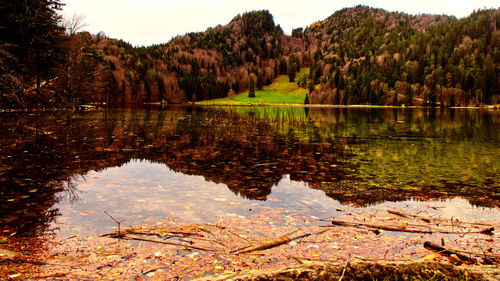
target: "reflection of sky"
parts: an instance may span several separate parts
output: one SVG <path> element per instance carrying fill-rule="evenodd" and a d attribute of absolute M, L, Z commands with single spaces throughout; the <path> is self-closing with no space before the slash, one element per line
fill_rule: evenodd
<path fill-rule="evenodd" d="M 55 226 L 61 229 L 61 235 L 83 234 L 88 235 L 108 233 L 117 225 L 103 212 L 108 212 L 119 220 L 124 220 L 123 226 L 147 224 L 153 224 L 168 218 L 190 223 L 215 223 L 220 216 L 247 216 L 264 208 L 270 208 L 282 211 L 288 215 L 309 218 L 327 218 L 337 215 L 337 208 L 346 209 L 350 208 L 326 196 L 322 191 L 308 188 L 306 183 L 292 181 L 287 174 L 272 190 L 266 201 L 249 200 L 239 197 L 229 190 L 226 185 L 208 182 L 201 176 L 190 176 L 175 172 L 165 165 L 142 161 L 134 160 L 121 167 L 110 168 L 100 172 L 90 172 L 77 185 L 80 200 L 75 203 L 65 200 L 56 206 L 62 214 Z M 427 213 L 457 218 L 485 218 L 499 220 L 499 209 L 480 208 L 471 206 L 465 199 L 456 199 L 424 202 L 420 201 L 388 202 L 366 208 L 375 209 L 403 208 L 414 214 L 424 209 Z"/>

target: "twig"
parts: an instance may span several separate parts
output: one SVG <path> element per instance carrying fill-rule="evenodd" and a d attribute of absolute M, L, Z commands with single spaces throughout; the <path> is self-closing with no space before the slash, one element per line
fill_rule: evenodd
<path fill-rule="evenodd" d="M 341 275 L 339 279 L 339 281 L 342 281 L 343 278 L 345 273 L 350 261 L 350 256 L 344 267 Z"/>
<path fill-rule="evenodd" d="M 407 259 L 375 259 L 366 258 L 359 256 L 354 256 L 355 259 L 358 259 L 364 261 L 387 261 L 394 262 L 398 261 L 405 262 L 409 262 L 413 260 Z"/>
<path fill-rule="evenodd" d="M 486 253 L 482 248 L 483 253 L 474 252 L 470 251 L 455 249 L 449 249 L 449 250 L 466 254 L 478 256 L 484 256 L 482 255 L 492 258 L 500 258 L 500 255 L 491 253 L 492 254 Z"/>
<path fill-rule="evenodd" d="M 388 213 L 396 215 L 404 218 L 408 218 L 408 215 L 406 215 L 402 213 L 396 211 L 388 210 L 387 211 Z M 417 216 L 412 216 L 415 217 Z"/>
<path fill-rule="evenodd" d="M 460 260 L 465 261 L 469 263 L 477 263 L 476 259 L 467 256 L 462 254 L 457 251 L 451 249 L 447 249 L 431 242 L 427 241 L 425 242 L 424 243 L 424 247 L 428 249 L 430 249 L 444 255 L 449 256 L 454 255 L 460 259 Z"/>
<path fill-rule="evenodd" d="M 278 164 L 278 162 L 270 162 L 268 163 L 262 163 L 254 165 L 254 167 L 264 166 Z"/>
<path fill-rule="evenodd" d="M 199 250 L 208 251 L 216 251 L 212 249 L 211 249 L 194 246 L 188 245 L 172 242 L 157 240 L 142 238 L 137 237 L 123 236 L 123 239 L 134 240 L 149 242 L 156 243 L 171 245 L 182 247 L 190 248 Z"/>
<path fill-rule="evenodd" d="M 121 223 L 126 220 L 119 221 L 109 214 L 109 213 L 105 211 L 103 212 L 107 215 L 118 224 L 118 238 L 120 237 L 121 233 Z"/>
<path fill-rule="evenodd" d="M 301 201 L 296 201 L 299 203 L 307 207 L 312 210 L 313 210 L 313 208 L 307 204 Z"/>
<path fill-rule="evenodd" d="M 245 238 L 238 234 L 234 232 L 229 229 L 225 229 L 227 232 L 241 239 L 250 244 L 253 244 L 249 239 Z"/>
<path fill-rule="evenodd" d="M 308 233 L 298 236 L 290 238 L 291 237 L 283 237 L 268 243 L 263 243 L 263 244 L 252 247 L 246 247 L 242 249 L 238 249 L 230 252 L 234 253 L 235 252 L 239 254 L 249 253 L 251 252 L 265 250 L 280 246 L 284 244 L 290 243 L 292 241 L 304 238 L 310 236 L 320 234 L 325 232 L 329 230 L 322 230 L 315 233 Z"/>
<path fill-rule="evenodd" d="M 387 226 L 371 224 L 358 222 L 351 222 L 339 221 L 331 220 L 332 225 L 341 226 L 355 227 L 366 226 L 364 227 L 379 229 L 389 231 L 406 232 L 411 233 L 434 234 L 432 233 L 455 234 L 487 234 L 492 232 L 495 228 L 490 228 L 480 231 L 461 232 L 441 230 L 437 229 L 421 230 L 415 229 L 399 228 Z M 419 227 L 428 227 L 426 226 L 416 226 Z M 330 227 L 329 225 L 325 227 Z"/>
<path fill-rule="evenodd" d="M 320 262 L 324 262 L 335 263 L 339 261 L 337 260 L 322 259 L 316 258 L 300 257 L 292 256 L 287 256 L 287 258 L 290 258 L 298 261 L 303 260 L 316 261 Z M 298 262 L 301 263 L 303 262 Z"/>
<path fill-rule="evenodd" d="M 465 225 L 477 227 L 482 226 L 486 226 L 490 227 L 491 225 L 492 224 L 488 224 L 476 222 L 460 222 L 458 219 L 454 220 L 452 216 L 450 220 L 441 218 L 431 217 L 426 217 L 418 215 L 410 214 L 405 214 L 401 212 L 391 210 L 387 210 L 388 213 L 405 218 L 407 218 L 411 217 L 417 219 L 419 219 L 427 223 L 436 222 L 446 222 L 451 221 L 451 224 L 442 224 L 440 225 L 446 226 L 450 226 L 454 227 L 458 225 L 455 223 L 460 223 L 461 225 Z"/>

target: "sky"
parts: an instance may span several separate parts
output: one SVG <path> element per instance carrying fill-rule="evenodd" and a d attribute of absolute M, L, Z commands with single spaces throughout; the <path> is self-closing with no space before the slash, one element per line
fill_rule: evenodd
<path fill-rule="evenodd" d="M 189 32 L 205 31 L 207 28 L 227 24 L 238 14 L 254 10 L 269 10 L 273 15 L 276 24 L 280 24 L 286 34 L 290 34 L 293 28 L 304 27 L 328 17 L 336 11 L 346 7 L 351 7 L 362 4 L 391 11 L 399 11 L 414 14 L 445 14 L 459 17 L 466 17 L 476 9 L 483 8 L 499 8 L 499 0 L 374 0 L 370 1 L 346 0 L 204 0 L 61 0 L 66 4 L 62 13 L 64 17 L 68 18 L 75 14 L 84 16 L 86 25 L 83 30 L 93 33 L 104 32 L 108 37 L 122 39 L 136 46 L 165 43 L 177 35 L 183 35 Z"/>

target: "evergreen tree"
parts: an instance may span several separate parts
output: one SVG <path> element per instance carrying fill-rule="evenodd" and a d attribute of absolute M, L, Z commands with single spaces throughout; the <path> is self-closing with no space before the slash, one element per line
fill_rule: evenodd
<path fill-rule="evenodd" d="M 305 100 L 304 99 L 304 104 L 310 104 L 309 98 L 309 94 L 306 93 Z"/>
<path fill-rule="evenodd" d="M 282 75 L 286 75 L 288 70 L 288 66 L 287 63 L 285 59 L 281 59 L 279 69 L 279 74 Z"/>
<path fill-rule="evenodd" d="M 430 106 L 433 107 L 437 106 L 436 105 L 437 95 L 437 87 L 435 83 L 434 82 L 431 86 L 429 97 Z"/>
<path fill-rule="evenodd" d="M 336 105 L 340 105 L 340 93 L 339 88 L 336 88 L 335 97 L 334 104 Z"/>
<path fill-rule="evenodd" d="M 309 94 L 311 94 L 314 90 L 314 82 L 311 80 L 308 81 L 308 86 Z"/>
<path fill-rule="evenodd" d="M 61 9 L 63 4 L 58 0 L 28 0 L 26 1 L 3 1 L 0 5 L 0 42 L 9 44 L 11 47 L 9 51 L 17 58 L 17 64 L 13 66 L 13 70 L 28 78 L 28 83 L 35 83 L 37 91 L 40 94 L 40 87 L 42 79 L 47 80 L 53 76 L 64 61 L 64 51 L 63 44 L 65 39 L 64 28 L 59 25 L 61 17 L 58 13 Z"/>
<path fill-rule="evenodd" d="M 256 73 L 257 77 L 257 88 L 258 90 L 262 90 L 263 87 L 265 82 L 264 79 L 263 75 L 263 71 L 262 71 L 258 69 L 257 69 Z"/>
<path fill-rule="evenodd" d="M 411 106 L 413 105 L 413 94 L 414 92 L 412 87 L 409 83 L 408 85 L 407 83 L 405 93 L 406 101 L 406 105 Z"/>
<path fill-rule="evenodd" d="M 295 78 L 296 70 L 296 66 L 293 59 L 293 55 L 292 57 L 290 57 L 288 64 L 288 70 L 287 75 L 288 73 L 289 81 L 290 83 L 294 82 Z"/>
<path fill-rule="evenodd" d="M 255 93 L 255 83 L 253 78 L 250 74 L 249 79 L 249 88 L 248 97 L 252 98 L 256 96 Z"/>

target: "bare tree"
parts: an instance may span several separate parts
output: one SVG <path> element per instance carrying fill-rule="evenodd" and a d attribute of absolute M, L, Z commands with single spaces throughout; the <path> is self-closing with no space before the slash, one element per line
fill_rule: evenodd
<path fill-rule="evenodd" d="M 88 25 L 84 22 L 86 17 L 86 16 L 82 14 L 78 14 L 74 13 L 70 18 L 66 19 L 64 19 L 62 24 L 68 34 L 71 36 L 77 33 L 83 28 L 87 26 Z"/>

